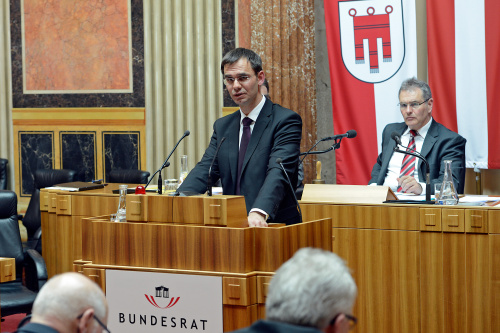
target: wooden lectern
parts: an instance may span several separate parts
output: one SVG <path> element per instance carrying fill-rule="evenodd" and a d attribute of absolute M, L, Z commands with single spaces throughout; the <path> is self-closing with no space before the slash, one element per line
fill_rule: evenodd
<path fill-rule="evenodd" d="M 265 301 L 268 283 L 276 269 L 301 247 L 314 247 L 332 250 L 332 223 L 330 218 L 288 226 L 281 225 L 267 228 L 248 228 L 244 198 L 240 196 L 212 196 L 175 197 L 153 194 L 141 195 L 127 194 L 127 223 L 110 222 L 109 214 L 117 212 L 118 195 L 112 193 L 112 184 L 103 189 L 71 193 L 54 190 L 41 190 L 41 199 L 43 239 L 43 251 L 50 275 L 72 270 L 84 273 L 105 289 L 106 269 L 126 270 L 180 274 L 222 276 L 224 332 L 250 325 L 254 321 L 265 316 Z"/>

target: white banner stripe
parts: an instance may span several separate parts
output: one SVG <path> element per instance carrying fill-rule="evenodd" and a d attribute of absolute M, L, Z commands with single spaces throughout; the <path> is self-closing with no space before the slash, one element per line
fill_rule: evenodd
<path fill-rule="evenodd" d="M 399 100 L 398 92 L 402 82 L 409 78 L 417 75 L 417 55 L 415 2 L 411 0 L 404 0 L 403 4 L 405 51 L 405 58 L 403 64 L 397 73 L 390 79 L 384 82 L 374 84 L 374 91 L 376 114 L 378 151 L 379 155 L 381 151 L 382 136 L 382 132 L 386 125 L 390 123 L 400 122 L 404 121 L 398 106 Z"/>
<path fill-rule="evenodd" d="M 455 50 L 456 72 L 456 95 L 458 132 L 467 139 L 466 152 L 467 167 L 474 167 L 474 163 L 481 168 L 487 168 L 488 156 L 488 125 L 486 91 L 486 69 L 485 46 L 485 19 L 484 12 L 485 8 L 484 1 L 455 0 Z"/>

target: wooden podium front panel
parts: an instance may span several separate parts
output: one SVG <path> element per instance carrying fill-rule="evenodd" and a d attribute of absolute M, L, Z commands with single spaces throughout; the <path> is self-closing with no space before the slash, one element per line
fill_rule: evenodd
<path fill-rule="evenodd" d="M 490 261 L 489 265 L 491 268 L 491 279 L 492 281 L 490 293 L 491 295 L 491 327 L 496 328 L 500 327 L 500 256 L 497 254 L 500 253 L 500 234 L 493 234 L 495 235 L 490 235 L 489 250 L 490 253 L 496 255 L 490 255 L 489 259 Z"/>
<path fill-rule="evenodd" d="M 107 222 L 88 218 L 83 220 L 82 226 L 83 244 L 83 259 L 98 265 L 108 265 L 168 268 L 186 270 L 197 270 L 242 273 L 254 271 L 253 254 L 253 238 L 254 228 L 226 228 L 163 224 L 144 224 Z M 145 246 L 145 252 L 141 246 Z"/>
<path fill-rule="evenodd" d="M 490 282 L 491 278 L 490 263 L 489 255 L 498 255 L 498 253 L 489 253 L 489 239 L 488 235 L 478 234 L 466 234 L 465 271 L 465 286 L 467 300 L 466 305 L 467 332 L 492 332 L 492 328 L 497 332 L 499 327 L 491 327 L 491 286 Z"/>
<path fill-rule="evenodd" d="M 359 332 L 420 332 L 419 323 L 420 302 L 419 297 L 419 290 L 420 284 L 418 279 L 420 259 L 418 248 L 419 232 L 413 231 L 377 230 L 341 228 L 334 228 L 333 233 L 337 241 L 334 244 L 333 251 L 346 260 L 347 264 L 351 269 L 358 288 L 358 296 L 355 304 L 354 313 L 359 319 L 358 328 Z"/>
<path fill-rule="evenodd" d="M 288 226 L 271 228 L 252 228 L 255 233 L 255 270 L 270 272 L 275 271 L 284 262 L 293 256 L 298 249 L 306 246 L 320 248 L 331 251 L 332 241 L 331 227 L 332 223 L 330 218 L 311 222 L 305 222 Z"/>
<path fill-rule="evenodd" d="M 229 332 L 245 327 L 249 326 L 255 321 L 262 317 L 258 317 L 258 305 L 247 306 L 249 307 L 242 306 L 224 305 L 223 310 L 223 316 L 224 320 L 223 325 L 224 332 Z"/>

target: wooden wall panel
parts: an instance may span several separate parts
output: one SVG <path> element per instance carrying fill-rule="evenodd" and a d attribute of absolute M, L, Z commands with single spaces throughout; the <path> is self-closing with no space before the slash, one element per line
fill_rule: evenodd
<path fill-rule="evenodd" d="M 251 0 L 250 15 L 239 15 L 240 20 L 250 20 L 251 34 L 251 40 L 250 45 L 245 45 L 246 39 L 238 46 L 250 48 L 256 52 L 262 57 L 264 71 L 270 87 L 270 96 L 273 101 L 300 114 L 303 122 L 301 150 L 306 152 L 316 141 L 316 74 L 315 41 L 314 29 L 315 25 L 314 8 L 314 0 Z M 309 184 L 314 177 L 316 157 L 312 155 L 304 160 L 305 180 Z M 248 0 L 240 0 L 243 8 L 247 8 Z"/>

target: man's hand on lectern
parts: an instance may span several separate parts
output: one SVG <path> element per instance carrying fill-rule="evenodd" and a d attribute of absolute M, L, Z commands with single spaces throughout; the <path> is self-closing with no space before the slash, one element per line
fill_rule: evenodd
<path fill-rule="evenodd" d="M 265 215 L 255 211 L 251 212 L 250 212 L 248 216 L 248 223 L 249 227 L 266 227 L 268 226 Z"/>

